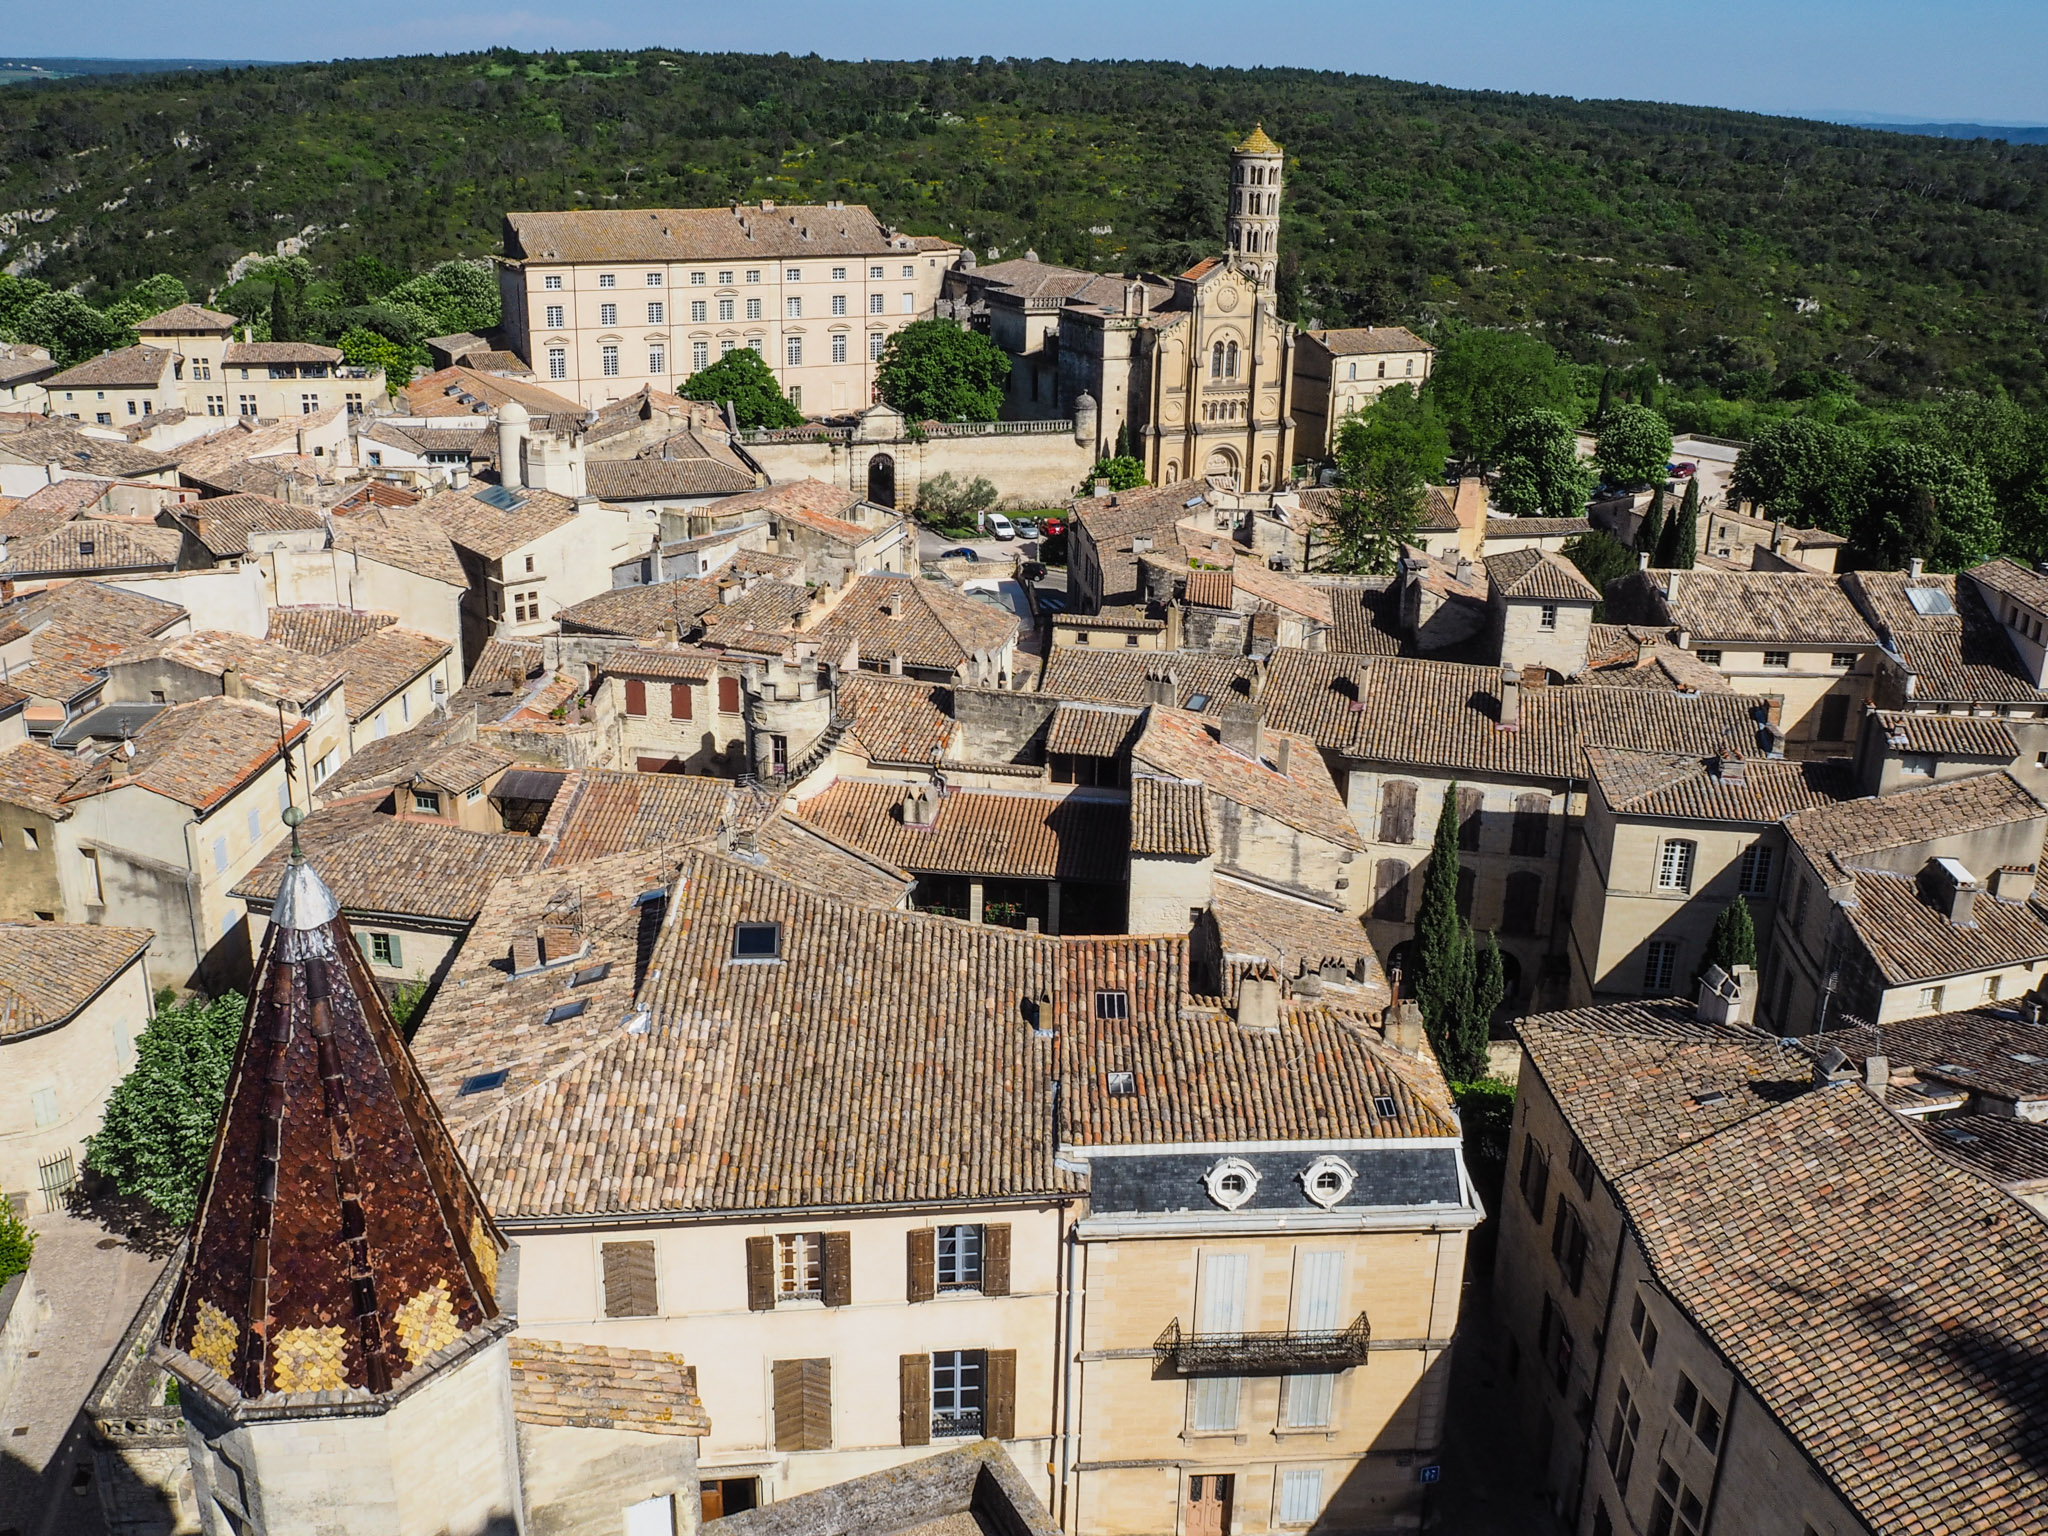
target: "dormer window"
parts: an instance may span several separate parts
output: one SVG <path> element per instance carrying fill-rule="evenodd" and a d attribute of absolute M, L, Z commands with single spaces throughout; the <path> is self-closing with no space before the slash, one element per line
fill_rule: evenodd
<path fill-rule="evenodd" d="M 1219 1160 L 1204 1177 L 1204 1183 L 1213 1202 L 1227 1210 L 1235 1210 L 1246 1204 L 1255 1194 L 1260 1181 L 1257 1171 L 1244 1158 L 1232 1156 Z"/>
<path fill-rule="evenodd" d="M 780 924 L 771 922 L 741 922 L 734 925 L 732 959 L 742 961 L 772 961 L 780 958 Z"/>
<path fill-rule="evenodd" d="M 1123 1021 L 1129 1018 L 1129 1005 L 1128 992 L 1121 990 L 1098 990 L 1095 994 L 1096 1017 L 1100 1020 Z"/>

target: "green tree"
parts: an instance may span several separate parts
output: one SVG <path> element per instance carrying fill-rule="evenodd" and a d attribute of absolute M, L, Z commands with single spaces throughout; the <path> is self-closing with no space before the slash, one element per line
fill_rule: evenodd
<path fill-rule="evenodd" d="M 89 1138 L 85 1167 L 112 1180 L 122 1195 L 140 1195 L 176 1225 L 188 1226 L 196 1215 L 199 1192 L 211 1151 L 245 1011 L 245 998 L 231 991 L 212 1002 L 197 998 L 159 1010 L 137 1041 L 137 1063 L 109 1095 L 100 1131 Z"/>
<path fill-rule="evenodd" d="M 1660 484 L 1654 490 L 1643 519 L 1636 532 L 1633 548 L 1637 553 L 1650 555 L 1654 564 L 1665 526 L 1665 488 Z"/>
<path fill-rule="evenodd" d="M 1848 429 L 1802 418 L 1768 422 L 1756 430 L 1749 446 L 1739 456 L 1729 486 L 1736 496 L 1764 506 L 1769 517 L 1853 537 L 1863 510 L 1869 451 L 1864 439 Z"/>
<path fill-rule="evenodd" d="M 1384 477 L 1424 486 L 1442 481 L 1451 449 L 1448 425 L 1437 402 L 1404 382 L 1385 390 L 1357 414 L 1346 420 L 1339 429 L 1339 456 L 1384 466 Z"/>
<path fill-rule="evenodd" d="M 298 339 L 294 307 L 294 293 L 288 281 L 281 279 L 271 285 L 269 303 L 269 324 L 270 336 L 273 341 L 288 341 Z"/>
<path fill-rule="evenodd" d="M 1625 487 L 1664 482 L 1668 478 L 1673 438 L 1665 418 L 1641 405 L 1617 404 L 1609 406 L 1601 422 L 1594 459 L 1595 467 L 1608 484 Z"/>
<path fill-rule="evenodd" d="M 1670 518 L 1662 534 L 1653 564 L 1662 569 L 1691 569 L 1695 565 L 1698 546 L 1698 512 L 1699 500 L 1697 480 L 1690 481 L 1679 511 Z"/>
<path fill-rule="evenodd" d="M 999 414 L 1011 365 L 1008 355 L 985 335 L 963 330 L 951 320 L 936 319 L 914 322 L 889 336 L 876 372 L 880 397 L 913 424 L 928 421 L 995 421 Z"/>
<path fill-rule="evenodd" d="M 978 476 L 963 482 L 949 470 L 921 481 L 915 510 L 939 521 L 951 523 L 973 523 L 979 513 L 993 507 L 998 497 L 997 489 L 986 477 Z"/>
<path fill-rule="evenodd" d="M 371 254 L 359 254 L 343 260 L 335 270 L 341 306 L 358 307 L 380 298 L 406 281 L 406 274 Z"/>
<path fill-rule="evenodd" d="M 1698 975 L 1703 976 L 1709 967 L 1717 965 L 1725 972 L 1732 973 L 1736 965 L 1755 967 L 1757 958 L 1757 944 L 1752 915 L 1744 898 L 1739 894 L 1721 910 L 1714 923 Z"/>
<path fill-rule="evenodd" d="M 342 333 L 336 343 L 346 362 L 355 367 L 382 369 L 386 376 L 387 393 L 395 396 L 410 379 L 414 368 L 426 362 L 422 349 L 402 345 L 367 327 L 354 327 Z"/>
<path fill-rule="evenodd" d="M 1964 570 L 1997 553 L 2000 529 L 1994 496 L 1983 472 L 1942 450 L 1915 443 L 1884 443 L 1870 453 L 1863 512 L 1851 534 L 1853 558 L 1867 565 L 1894 570 L 1918 556 L 1940 571 Z"/>
<path fill-rule="evenodd" d="M 1593 421 L 1596 429 L 1604 425 L 1612 405 L 1612 394 L 1613 372 L 1610 367 L 1602 371 L 1599 396 Z"/>
<path fill-rule="evenodd" d="M 742 429 L 783 428 L 801 425 L 804 415 L 785 398 L 775 376 L 758 353 L 747 347 L 739 347 L 687 378 L 679 393 L 689 399 L 719 403 L 732 402 L 736 420 Z"/>
<path fill-rule="evenodd" d="M 1118 454 L 1097 459 L 1076 494 L 1088 495 L 1097 481 L 1106 481 L 1113 492 L 1143 487 L 1147 482 L 1144 466 L 1136 457 Z"/>
<path fill-rule="evenodd" d="M 1629 549 L 1603 530 L 1592 529 L 1567 541 L 1560 551 L 1593 586 L 1604 592 L 1608 583 L 1624 576 L 1636 569 L 1636 557 Z M 1604 603 L 1595 605 L 1593 622 L 1604 622 Z"/>
<path fill-rule="evenodd" d="M 142 318 L 147 318 L 190 302 L 190 293 L 183 280 L 173 274 L 159 273 L 134 284 L 123 297 L 140 306 Z"/>
<path fill-rule="evenodd" d="M 1447 1080 L 1470 1082 L 1485 1075 L 1491 1014 L 1504 994 L 1504 982 L 1497 944 L 1490 944 L 1485 957 L 1477 955 L 1472 930 L 1456 909 L 1461 863 L 1458 842 L 1458 785 L 1454 782 L 1445 790 L 1416 922 L 1414 995 L 1422 1009 L 1426 1031 Z"/>
<path fill-rule="evenodd" d="M 1436 403 L 1404 383 L 1390 389 L 1339 428 L 1337 462 L 1339 491 L 1328 548 L 1321 563 L 1324 569 L 1379 574 L 1391 573 L 1404 544 L 1411 542 L 1425 508 L 1429 483 L 1441 479 L 1449 449 L 1448 431 Z"/>
<path fill-rule="evenodd" d="M 1444 337 L 1424 390 L 1443 414 L 1454 451 L 1484 467 L 1496 462 L 1512 421 L 1531 410 L 1547 409 L 1567 418 L 1567 430 L 1580 407 L 1572 374 L 1546 343 L 1519 333 L 1468 328 L 1454 330 Z"/>
<path fill-rule="evenodd" d="M 0 339 L 21 342 L 29 340 L 21 328 L 23 317 L 29 306 L 49 293 L 49 285 L 37 279 L 19 277 L 0 271 Z"/>
<path fill-rule="evenodd" d="M 20 312 L 15 324 L 18 340 L 48 348 L 54 360 L 69 366 L 127 344 L 129 338 L 126 329 L 69 292 L 48 292 L 28 303 Z"/>
<path fill-rule="evenodd" d="M 32 1259 L 36 1236 L 8 1204 L 0 1204 L 0 1285 L 28 1270 Z"/>
<path fill-rule="evenodd" d="M 486 331 L 496 326 L 502 317 L 502 302 L 495 278 L 488 263 L 457 260 L 440 263 L 429 272 L 385 291 L 381 296 L 386 302 L 413 304 L 432 317 L 430 334 L 442 335 Z"/>
<path fill-rule="evenodd" d="M 1567 418 L 1553 410 L 1541 409 L 1522 412 L 1508 423 L 1499 440 L 1495 495 L 1502 508 L 1517 516 L 1582 517 L 1593 486 L 1593 467 L 1577 455 L 1575 434 Z"/>

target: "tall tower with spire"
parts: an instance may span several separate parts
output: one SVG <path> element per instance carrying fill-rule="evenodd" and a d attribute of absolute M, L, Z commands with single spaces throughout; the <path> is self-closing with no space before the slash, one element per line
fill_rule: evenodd
<path fill-rule="evenodd" d="M 1282 148 L 1265 134 L 1261 124 L 1231 151 L 1230 203 L 1227 224 L 1231 263 L 1254 278 L 1261 288 L 1270 292 L 1274 286 L 1279 235 L 1279 214 L 1284 158 Z"/>
<path fill-rule="evenodd" d="M 496 1293 L 504 1243 L 385 1008 L 333 896 L 298 850 L 295 842 L 257 972 L 185 1269 L 166 1321 L 161 1360 L 179 1379 L 203 1526 L 209 1534 L 400 1536 L 520 1531 L 525 1522 L 506 1339 L 514 1324 Z"/>

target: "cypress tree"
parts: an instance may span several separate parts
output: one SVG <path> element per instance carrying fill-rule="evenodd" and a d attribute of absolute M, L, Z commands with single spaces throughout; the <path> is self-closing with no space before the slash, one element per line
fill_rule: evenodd
<path fill-rule="evenodd" d="M 1485 957 L 1478 956 L 1471 929 L 1457 911 L 1457 888 L 1461 864 L 1458 842 L 1457 784 L 1446 787 L 1416 922 L 1415 997 L 1423 1011 L 1426 1033 L 1448 1080 L 1469 1082 L 1484 1075 L 1490 1017 L 1504 993 L 1503 971 L 1497 946 L 1490 944 Z"/>
<path fill-rule="evenodd" d="M 286 341 L 293 340 L 289 297 L 287 293 L 285 280 L 280 276 L 273 284 L 270 301 L 270 331 L 272 341 Z"/>
<path fill-rule="evenodd" d="M 1739 895 L 1719 913 L 1710 935 L 1700 974 L 1710 966 L 1718 965 L 1725 972 L 1732 973 L 1737 965 L 1756 966 L 1757 946 L 1752 916 L 1743 897 Z"/>
<path fill-rule="evenodd" d="M 1665 490 L 1660 486 L 1653 493 L 1652 499 L 1636 535 L 1634 546 L 1636 552 L 1649 555 L 1653 565 L 1659 565 L 1659 550 L 1665 527 L 1664 506 Z"/>
<path fill-rule="evenodd" d="M 1594 425 L 1596 429 L 1604 422 L 1612 402 L 1612 368 L 1603 371 L 1597 406 L 1594 418 Z"/>
<path fill-rule="evenodd" d="M 1685 495 L 1678 513 L 1671 523 L 1673 554 L 1668 569 L 1689 569 L 1694 568 L 1698 546 L 1698 522 L 1699 500 L 1698 483 L 1696 478 L 1688 481 Z"/>

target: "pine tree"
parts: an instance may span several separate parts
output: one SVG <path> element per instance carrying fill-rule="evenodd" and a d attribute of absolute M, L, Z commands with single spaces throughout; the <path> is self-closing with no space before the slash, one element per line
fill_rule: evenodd
<path fill-rule="evenodd" d="M 1665 492 L 1661 485 L 1654 492 L 1644 518 L 1637 531 L 1634 547 L 1637 553 L 1650 555 L 1653 565 L 1658 563 L 1658 554 L 1665 527 L 1664 504 Z"/>
<path fill-rule="evenodd" d="M 1712 929 L 1701 969 L 1702 976 L 1708 967 L 1717 966 L 1731 975 L 1736 966 L 1756 966 L 1757 946 L 1752 916 L 1743 897 L 1739 895 L 1722 910 Z"/>
<path fill-rule="evenodd" d="M 1667 569 L 1689 569 L 1694 568 L 1698 546 L 1698 522 L 1699 498 L 1697 478 L 1688 481 L 1685 495 L 1678 513 L 1671 523 L 1673 547 L 1672 558 Z"/>

